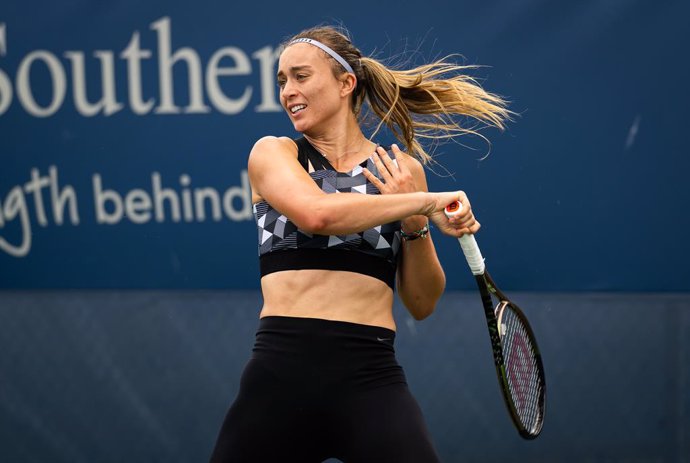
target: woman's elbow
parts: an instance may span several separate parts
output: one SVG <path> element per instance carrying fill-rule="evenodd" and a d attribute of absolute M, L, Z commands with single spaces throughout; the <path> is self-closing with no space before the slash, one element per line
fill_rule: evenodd
<path fill-rule="evenodd" d="M 292 220 L 299 229 L 308 233 L 322 235 L 327 234 L 331 223 L 332 222 L 328 214 L 323 211 L 315 210 L 311 210 L 297 217 L 294 217 Z"/>
<path fill-rule="evenodd" d="M 438 301 L 438 297 L 428 297 L 421 299 L 416 299 L 412 301 L 407 301 L 405 304 L 409 312 L 414 319 L 418 321 L 424 320 L 434 313 Z"/>
<path fill-rule="evenodd" d="M 435 304 L 430 306 L 420 307 L 408 308 L 409 312 L 416 321 L 421 321 L 429 317 L 435 310 Z"/>
<path fill-rule="evenodd" d="M 408 295 L 408 297 L 403 297 L 403 301 L 408 310 L 415 320 L 420 321 L 425 319 L 433 314 L 444 291 L 445 287 L 445 278 L 441 277 L 434 285 L 427 286 L 423 293 L 424 294 Z"/>

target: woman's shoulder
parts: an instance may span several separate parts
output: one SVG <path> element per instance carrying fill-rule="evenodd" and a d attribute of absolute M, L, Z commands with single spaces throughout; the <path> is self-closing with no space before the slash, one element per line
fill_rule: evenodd
<path fill-rule="evenodd" d="M 274 159 L 282 157 L 291 158 L 296 158 L 297 154 L 297 146 L 291 138 L 282 136 L 265 136 L 256 141 L 250 153 L 249 158 L 250 163 L 266 158 L 276 160 Z"/>
<path fill-rule="evenodd" d="M 265 136 L 256 141 L 250 153 L 247 165 L 250 183 L 253 194 L 253 203 L 258 202 L 263 196 L 260 190 L 266 189 L 266 182 L 270 179 L 275 178 L 276 172 L 280 177 L 283 182 L 285 178 L 296 177 L 302 168 L 297 161 L 298 150 L 294 141 L 288 137 Z M 296 174 L 291 177 L 290 172 Z"/>
<path fill-rule="evenodd" d="M 296 150 L 296 145 L 293 139 L 285 136 L 264 136 L 256 141 L 252 151 L 257 150 L 277 150 Z"/>
<path fill-rule="evenodd" d="M 420 160 L 416 157 L 411 155 L 404 151 L 400 151 L 400 156 L 397 156 L 399 162 L 403 162 L 408 169 L 415 175 L 425 175 L 424 166 Z M 392 153 L 392 147 L 390 151 Z"/>
<path fill-rule="evenodd" d="M 428 191 L 426 176 L 426 172 L 423 163 L 416 157 L 411 155 L 404 151 L 398 151 L 396 157 L 398 163 L 405 166 L 414 180 L 414 182 L 419 190 L 424 191 Z M 393 152 L 391 147 L 391 152 Z"/>

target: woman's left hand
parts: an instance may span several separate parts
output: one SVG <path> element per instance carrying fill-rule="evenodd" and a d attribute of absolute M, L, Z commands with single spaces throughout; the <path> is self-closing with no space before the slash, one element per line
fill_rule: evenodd
<path fill-rule="evenodd" d="M 363 173 L 370 182 L 380 190 L 381 194 L 409 193 L 417 191 L 414 178 L 404 159 L 404 153 L 399 149 L 397 145 L 393 144 L 391 148 L 395 156 L 395 160 L 391 158 L 386 150 L 382 147 L 378 146 L 372 158 L 381 178 L 377 177 L 367 169 L 363 169 Z"/>
<path fill-rule="evenodd" d="M 412 193 L 421 190 L 426 190 L 425 181 L 423 188 L 415 182 L 415 177 L 409 167 L 408 162 L 413 160 L 407 158 L 397 145 L 393 144 L 391 149 L 395 156 L 395 160 L 391 158 L 387 151 L 379 146 L 372 157 L 381 178 L 379 179 L 366 169 L 364 169 L 364 174 L 371 183 L 378 188 L 381 194 Z M 421 229 L 428 224 L 428 219 L 422 215 L 418 215 L 408 217 L 401 221 L 402 230 L 408 232 Z"/>

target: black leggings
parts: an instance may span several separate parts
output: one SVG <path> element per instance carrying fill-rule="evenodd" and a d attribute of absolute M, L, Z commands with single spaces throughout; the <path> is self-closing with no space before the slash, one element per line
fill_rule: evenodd
<path fill-rule="evenodd" d="M 273 463 L 286 462 L 317 463 L 329 458 L 336 458 L 347 463 L 372 462 L 423 463 L 440 461 L 433 447 L 420 409 L 408 388 L 402 368 L 397 363 L 393 346 L 395 332 L 384 328 L 341 322 L 306 318 L 266 317 L 261 319 L 252 356 L 243 373 L 237 398 L 228 411 L 211 458 L 211 463 L 230 462 Z"/>

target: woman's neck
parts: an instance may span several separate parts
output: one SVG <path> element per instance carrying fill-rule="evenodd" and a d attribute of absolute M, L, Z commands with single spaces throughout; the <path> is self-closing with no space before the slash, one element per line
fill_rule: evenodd
<path fill-rule="evenodd" d="M 323 155 L 336 170 L 349 170 L 370 156 L 375 150 L 376 145 L 365 137 L 357 123 L 348 123 L 341 129 L 329 133 L 313 134 L 304 133 L 305 138 Z"/>

